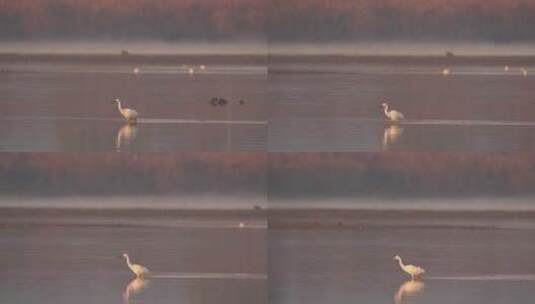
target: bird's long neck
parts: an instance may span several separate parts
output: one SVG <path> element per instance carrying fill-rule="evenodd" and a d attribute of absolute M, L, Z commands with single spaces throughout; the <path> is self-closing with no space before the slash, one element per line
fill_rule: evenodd
<path fill-rule="evenodd" d="M 126 262 L 129 268 L 132 268 L 132 264 L 131 264 L 129 256 L 124 257 L 126 258 Z"/>
<path fill-rule="evenodd" d="M 399 264 L 402 269 L 405 269 L 405 265 L 403 263 L 401 258 L 399 258 L 398 261 Z"/>
<path fill-rule="evenodd" d="M 122 114 L 123 110 L 121 104 L 121 102 L 119 101 L 117 101 L 117 105 L 119 112 L 121 112 Z"/>
<path fill-rule="evenodd" d="M 384 111 L 385 115 L 388 115 L 389 113 L 388 108 L 389 110 L 389 106 L 387 105 L 384 106 Z"/>

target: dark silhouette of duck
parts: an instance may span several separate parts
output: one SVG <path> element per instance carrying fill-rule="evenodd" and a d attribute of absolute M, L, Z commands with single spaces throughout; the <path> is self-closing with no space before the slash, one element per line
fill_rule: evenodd
<path fill-rule="evenodd" d="M 225 106 L 230 103 L 227 99 L 219 97 L 212 97 L 209 102 L 212 106 Z M 245 101 L 242 99 L 236 102 L 241 106 L 245 104 Z"/>
<path fill-rule="evenodd" d="M 228 100 L 221 98 L 213 97 L 212 99 L 211 97 L 210 104 L 213 106 L 224 106 L 228 104 Z"/>

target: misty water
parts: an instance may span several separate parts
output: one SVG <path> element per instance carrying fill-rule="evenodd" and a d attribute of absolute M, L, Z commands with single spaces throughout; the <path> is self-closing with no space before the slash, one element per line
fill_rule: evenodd
<path fill-rule="evenodd" d="M 512 66 L 506 71 L 503 65 L 482 65 L 410 64 L 402 60 L 385 63 L 356 63 L 344 57 L 339 63 L 309 62 L 299 58 L 294 62 L 279 62 L 271 65 L 269 71 L 269 100 L 273 100 L 269 133 L 269 151 L 436 151 L 525 151 L 533 149 L 535 123 L 533 119 L 535 94 L 532 89 L 534 81 L 533 75 L 522 76 L 519 66 Z M 383 100 L 405 115 L 406 121 L 394 127 L 386 121 L 380 105 Z M 441 73 L 447 67 L 451 73 L 446 76 Z"/>
<path fill-rule="evenodd" d="M 5 151 L 215 151 L 265 151 L 267 129 L 264 103 L 266 68 L 251 63 L 219 64 L 181 63 L 163 64 L 148 58 L 148 61 L 131 63 L 73 62 L 34 62 L 26 63 L 9 62 L 0 64 L 0 113 L 0 150 Z M 126 124 L 110 100 L 120 97 L 124 107 L 132 108 L 141 113 L 137 125 Z M 223 107 L 212 106 L 209 102 L 214 97 L 226 98 L 230 103 Z"/>
<path fill-rule="evenodd" d="M 461 161 L 448 163 L 433 153 L 414 154 L 377 165 L 383 156 L 397 153 L 375 153 L 369 160 L 323 165 L 317 159 L 284 161 L 282 170 L 251 156 L 230 160 L 211 158 L 205 163 L 198 160 L 157 161 L 136 156 L 129 162 L 104 155 L 102 159 L 72 159 L 65 163 L 66 155 L 48 159 L 36 154 L 37 162 L 22 157 L 4 173 L 10 182 L 0 204 L 24 214 L 25 208 L 49 207 L 55 217 L 2 216 L 0 234 L 2 264 L 0 302 L 43 303 L 267 303 L 452 303 L 530 303 L 535 271 L 532 263 L 535 235 L 531 221 L 502 217 L 500 223 L 443 216 L 439 224 L 428 218 L 415 222 L 363 220 L 350 229 L 267 229 L 267 221 L 213 217 L 201 220 L 191 216 L 186 209 L 241 209 L 250 212 L 266 206 L 266 199 L 248 195 L 259 186 L 239 187 L 257 182 L 270 189 L 268 207 L 397 210 L 430 210 L 439 212 L 453 210 L 533 210 L 530 185 L 531 158 L 495 166 L 495 160 L 469 167 Z M 201 69 L 199 63 L 140 63 L 36 62 L 2 64 L 0 74 L 0 151 L 184 151 L 361 152 L 398 151 L 457 152 L 532 151 L 535 137 L 533 75 L 520 75 L 520 66 L 466 65 L 339 63 L 273 63 L 268 67 L 242 63 L 216 63 Z M 393 260 L 395 253 L 429 270 L 423 282 L 409 282 Z M 133 260 L 150 268 L 156 276 L 147 281 L 134 281 L 119 254 L 130 251 Z M 142 114 L 136 126 L 125 124 L 109 100 L 117 97 Z M 379 107 L 382 98 L 408 117 L 399 127 L 387 124 Z M 225 108 L 209 104 L 211 97 L 225 97 L 231 101 Z M 61 213 L 61 207 L 90 213 L 80 217 Z M 136 209 L 136 213 L 117 216 L 114 209 Z M 175 219 L 169 209 L 183 210 L 185 218 Z M 132 188 L 138 191 L 124 199 L 120 196 Z M 152 218 L 155 212 L 168 213 L 164 218 Z M 410 171 L 406 161 L 422 166 Z M 95 196 L 91 187 L 107 189 Z M 451 68 L 450 76 L 441 75 L 443 68 Z M 108 209 L 96 214 L 88 211 L 94 208 Z M 41 194 L 50 190 L 53 195 L 42 199 Z M 76 194 L 88 190 L 90 198 Z M 389 199 L 392 195 L 403 196 L 400 200 Z"/>
<path fill-rule="evenodd" d="M 533 263 L 535 230 L 447 227 L 407 227 L 379 225 L 375 227 L 362 226 L 358 229 L 305 229 L 271 229 L 268 242 L 269 274 L 269 295 L 270 303 L 413 303 L 463 304 L 478 303 L 500 304 L 513 303 L 531 303 L 533 298 L 533 284 L 535 280 L 535 269 Z M 406 264 L 414 264 L 425 268 L 427 272 L 422 281 L 411 282 L 409 276 L 402 272 L 394 259 L 394 255 L 400 255 Z"/>
<path fill-rule="evenodd" d="M 1 104 L 0 151 L 172 151 L 176 150 L 211 151 L 331 151 L 524 151 L 533 149 L 535 97 L 532 89 L 535 71 L 527 65 L 528 76 L 522 76 L 520 65 L 512 63 L 507 72 L 502 65 L 484 65 L 408 64 L 404 61 L 383 63 L 356 63 L 350 60 L 336 63 L 306 62 L 306 58 L 296 57 L 289 63 L 275 60 L 267 67 L 259 62 L 226 62 L 222 59 L 201 69 L 199 62 L 160 62 L 161 58 L 149 56 L 139 62 L 122 62 L 104 63 L 100 60 L 72 60 L 60 59 L 56 62 L 33 60 L 29 62 L 8 61 L 1 64 L 0 81 Z M 138 125 L 126 125 L 110 100 L 117 97 L 122 99 L 124 106 L 136 109 L 140 114 Z M 397 127 L 387 123 L 379 106 L 383 99 L 408 119 Z M 209 102 L 212 97 L 224 97 L 231 102 L 225 107 L 212 106 Z M 450 76 L 441 75 L 444 68 L 450 68 Z"/>
<path fill-rule="evenodd" d="M 199 303 L 266 303 L 265 246 L 265 229 L 232 227 L 214 225 L 203 227 L 173 227 L 159 226 L 157 219 L 153 219 L 153 226 L 130 224 L 126 225 L 113 223 L 103 224 L 94 216 L 93 224 L 87 223 L 82 224 L 46 224 L 44 218 L 36 223 L 4 223 L 0 229 L 0 243 L 4 249 L 0 255 L 2 263 L 0 294 L 0 302 L 5 303 Z M 121 257 L 122 252 L 128 252 L 134 262 L 149 267 L 153 277 L 144 280 L 134 280 L 132 274 Z"/>

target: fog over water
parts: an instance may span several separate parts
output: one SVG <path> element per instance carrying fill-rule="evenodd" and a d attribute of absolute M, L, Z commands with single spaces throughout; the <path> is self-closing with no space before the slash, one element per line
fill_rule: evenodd
<path fill-rule="evenodd" d="M 207 193 L 203 195 L 178 195 L 174 196 L 164 195 L 120 196 L 76 196 L 46 197 L 24 197 L 0 196 L 0 208 L 64 208 L 87 209 L 133 209 L 168 210 L 175 209 L 198 210 L 222 210 L 251 209 L 256 206 L 267 206 L 267 201 L 265 195 L 260 194 L 256 195 L 244 194 L 223 195 L 219 193 Z"/>
<path fill-rule="evenodd" d="M 0 43 L 0 53 L 41 54 L 120 54 L 121 51 L 126 51 L 132 54 L 156 54 L 167 55 L 171 54 L 178 55 L 190 54 L 197 55 L 265 55 L 267 50 L 267 42 L 263 39 L 251 39 L 249 40 L 221 41 L 220 42 L 206 41 L 200 41 L 168 42 L 160 40 L 60 40 L 29 40 L 4 42 Z"/>
<path fill-rule="evenodd" d="M 272 55 L 336 55 L 351 56 L 374 55 L 386 56 L 390 55 L 439 56 L 445 55 L 445 52 L 451 52 L 457 55 L 480 56 L 529 56 L 535 54 L 535 43 L 497 43 L 482 41 L 471 42 L 438 40 L 434 41 L 408 40 L 398 40 L 380 41 L 366 40 L 322 42 L 293 41 L 285 42 L 271 41 L 267 38 L 225 40 L 217 41 L 201 40 L 197 41 L 189 40 L 175 42 L 159 40 L 81 40 L 23 40 L 5 41 L 0 44 L 0 53 L 35 54 L 119 54 L 124 50 L 131 54 L 156 55 L 255 55 L 259 56 Z"/>
<path fill-rule="evenodd" d="M 535 65 L 535 0 L 91 0 L 0 0 L 0 246 L 0 303 L 50 304 L 77 303 L 292 304 L 296 303 L 433 304 L 532 304 L 535 278 Z M 411 281 L 392 258 L 396 255 L 427 270 L 423 278 Z M 149 276 L 135 278 L 130 270 L 138 274 L 125 254 L 151 271 Z M 388 108 L 401 112 L 405 118 L 392 122 Z"/>
<path fill-rule="evenodd" d="M 364 197 L 354 198 L 341 197 L 337 198 L 313 199 L 308 198 L 284 199 L 273 198 L 269 200 L 269 207 L 273 209 L 300 209 L 304 210 L 308 209 L 323 210 L 367 210 L 386 211 L 391 210 L 420 211 L 477 211 L 481 212 L 508 211 L 535 211 L 535 206 L 533 203 L 533 197 L 482 197 L 436 198 L 371 198 Z"/>
<path fill-rule="evenodd" d="M 353 42 L 344 41 L 342 42 L 327 42 L 321 43 L 305 42 L 289 43 L 269 42 L 269 54 L 276 55 L 342 55 L 346 56 L 371 55 L 403 55 L 424 56 L 435 55 L 440 56 L 445 55 L 445 52 L 451 52 L 458 55 L 468 55 L 472 56 L 493 55 L 507 56 L 518 55 L 531 55 L 535 54 L 535 44 L 531 43 L 503 43 L 479 42 L 438 41 L 434 42 L 408 41 L 386 41 L 382 42 L 374 41 L 361 41 Z"/>

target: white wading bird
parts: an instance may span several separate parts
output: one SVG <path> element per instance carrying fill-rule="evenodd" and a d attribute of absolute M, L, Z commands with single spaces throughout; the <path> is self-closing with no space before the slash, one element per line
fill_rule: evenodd
<path fill-rule="evenodd" d="M 385 102 L 384 101 L 381 105 L 382 109 L 383 108 L 385 116 L 390 120 L 388 121 L 395 123 L 399 123 L 400 121 L 405 119 L 404 115 L 402 113 L 395 110 L 389 110 L 389 105 Z"/>
<path fill-rule="evenodd" d="M 398 261 L 401 268 L 404 271 L 410 275 L 412 280 L 419 277 L 426 272 L 425 271 L 422 267 L 411 265 L 404 265 L 401 258 L 397 255 L 393 258 Z"/>
<path fill-rule="evenodd" d="M 138 116 L 138 112 L 135 110 L 127 108 L 122 108 L 120 99 L 116 98 L 117 99 L 112 100 L 112 103 L 116 103 L 118 108 L 118 110 L 128 123 L 136 123 L 137 121 Z"/>
<path fill-rule="evenodd" d="M 150 275 L 150 274 L 149 270 L 145 267 L 138 264 L 132 264 L 128 255 L 129 254 L 124 253 L 122 256 L 126 259 L 127 266 L 129 267 L 131 271 L 135 274 L 137 278 L 144 278 Z"/>

